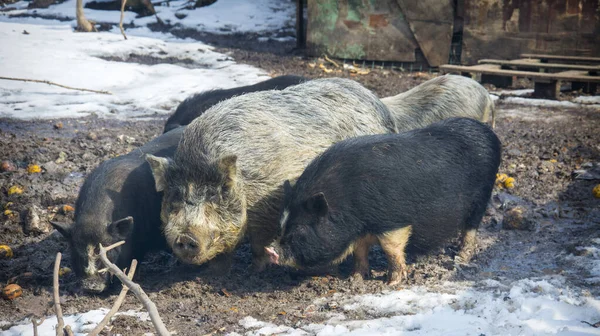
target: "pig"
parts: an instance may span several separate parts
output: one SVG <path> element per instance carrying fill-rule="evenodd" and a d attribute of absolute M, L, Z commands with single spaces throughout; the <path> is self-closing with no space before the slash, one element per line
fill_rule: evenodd
<path fill-rule="evenodd" d="M 492 128 L 495 128 L 496 115 L 494 104 L 487 90 L 475 80 L 463 76 L 447 74 L 432 79 L 398 95 L 381 99 L 391 112 L 400 131 L 404 131 L 424 127 L 435 122 L 451 117 L 470 117 L 487 123 L 491 115 Z"/>
<path fill-rule="evenodd" d="M 97 272 L 102 268 L 98 253 L 98 247 L 101 242 L 105 246 L 125 239 L 125 244 L 108 252 L 109 260 L 122 268 L 127 267 L 133 258 L 140 260 L 149 251 L 167 248 L 162 234 L 160 216 L 161 194 L 155 190 L 153 176 L 145 157 L 147 153 L 169 157 L 173 155 L 185 127 L 180 127 L 164 134 L 127 154 L 103 162 L 86 178 L 80 190 L 75 206 L 75 220 L 73 224 L 50 222 L 68 241 L 70 246 L 72 267 L 84 290 L 91 293 L 101 293 L 110 286 L 108 272 L 102 273 Z"/>
<path fill-rule="evenodd" d="M 311 80 L 279 91 L 274 90 L 250 93 L 232 98 L 215 105 L 189 124 L 172 159 L 151 155 L 147 155 L 155 180 L 157 190 L 164 192 L 161 217 L 167 243 L 179 259 L 189 264 L 202 264 L 220 255 L 224 263 L 230 260 L 229 256 L 247 233 L 253 256 L 253 269 L 260 272 L 268 262 L 263 249 L 275 239 L 278 229 L 277 221 L 283 194 L 283 181 L 298 177 L 311 160 L 334 143 L 344 139 L 364 135 L 396 132 L 396 127 L 387 108 L 373 93 L 354 81 L 340 78 Z"/>
<path fill-rule="evenodd" d="M 187 125 L 194 119 L 211 107 L 221 101 L 226 100 L 235 96 L 251 92 L 270 90 L 281 90 L 293 85 L 301 83 L 309 79 L 300 76 L 290 75 L 283 75 L 256 84 L 228 89 L 224 89 L 212 90 L 198 93 L 184 100 L 177 108 L 174 114 L 169 117 L 164 128 L 164 133 L 172 129 L 183 125 Z"/>
<path fill-rule="evenodd" d="M 277 241 L 265 249 L 272 263 L 303 269 L 337 264 L 353 253 L 355 277 L 362 278 L 369 275 L 368 253 L 371 246 L 378 243 L 387 257 L 388 265 L 388 284 L 393 285 L 400 283 L 407 275 L 405 252 L 428 253 L 453 238 L 460 237 L 461 247 L 457 262 L 469 262 L 476 245 L 476 233 L 491 195 L 501 158 L 501 142 L 487 125 L 470 118 L 450 118 L 423 128 L 396 134 L 363 136 L 338 142 L 311 162 L 292 187 L 289 181 L 284 182 L 284 203 L 279 220 L 280 232 Z"/>

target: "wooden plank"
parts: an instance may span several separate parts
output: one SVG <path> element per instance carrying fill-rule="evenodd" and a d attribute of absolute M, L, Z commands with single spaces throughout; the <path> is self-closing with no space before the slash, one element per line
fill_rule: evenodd
<path fill-rule="evenodd" d="M 576 56 L 600 56 L 600 35 L 597 28 L 600 23 L 599 8 L 599 0 L 568 0 L 580 4 L 575 7 L 577 14 L 566 14 L 566 0 L 543 0 L 538 1 L 524 0 L 464 0 L 464 7 L 461 63 L 466 64 L 473 64 L 482 58 L 513 59 L 520 58 L 519 54 L 560 54 Z"/>
<path fill-rule="evenodd" d="M 569 61 L 583 62 L 596 63 L 600 63 L 600 57 L 571 56 L 551 55 L 539 54 L 521 54 L 520 57 L 527 58 L 534 58 L 543 60 L 544 59 L 548 60 Z"/>
<path fill-rule="evenodd" d="M 600 66 L 590 65 L 563 64 L 553 63 L 544 63 L 527 61 L 515 60 L 507 60 L 487 59 L 483 59 L 478 61 L 479 64 L 491 64 L 512 66 L 526 68 L 538 68 L 558 70 L 558 69 L 575 70 L 596 71 L 600 71 Z"/>
<path fill-rule="evenodd" d="M 542 73 L 525 71 L 493 69 L 489 68 L 482 68 L 482 65 L 472 66 L 443 65 L 439 67 L 442 72 L 457 72 L 461 73 L 466 72 L 471 72 L 494 75 L 512 76 L 538 79 L 572 81 L 596 83 L 600 83 L 600 76 L 590 76 L 584 71 L 567 71 L 559 73 Z"/>
<path fill-rule="evenodd" d="M 436 67 L 442 64 L 447 63 L 450 52 L 453 30 L 453 7 L 450 0 L 396 0 L 412 31 L 422 51 L 430 66 Z"/>

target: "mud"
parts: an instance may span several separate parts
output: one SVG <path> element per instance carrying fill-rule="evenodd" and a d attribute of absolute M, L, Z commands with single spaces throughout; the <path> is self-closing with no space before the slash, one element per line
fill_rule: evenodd
<path fill-rule="evenodd" d="M 418 259 L 409 256 L 412 265 L 408 283 L 401 286 L 423 285 L 434 286 L 447 280 L 456 281 L 491 279 L 508 282 L 527 277 L 558 274 L 565 276 L 569 284 L 588 289 L 592 295 L 600 295 L 600 286 L 589 281 L 589 269 L 570 258 L 600 234 L 600 199 L 593 198 L 592 189 L 598 181 L 573 179 L 572 172 L 590 162 L 600 162 L 600 111 L 589 108 L 563 109 L 504 104 L 499 101 L 496 131 L 504 145 L 503 162 L 499 171 L 516 179 L 515 189 L 495 188 L 493 199 L 481 226 L 477 256 L 469 266 L 456 269 L 453 262 L 457 244 L 451 244 L 438 254 Z M 16 165 L 17 171 L 0 173 L 0 206 L 13 212 L 0 215 L 0 244 L 9 244 L 15 252 L 12 259 L 0 261 L 0 283 L 16 282 L 24 288 L 23 296 L 13 301 L 0 300 L 0 316 L 9 324 L 1 324 L 4 329 L 32 314 L 40 316 L 48 313 L 51 300 L 51 273 L 56 252 L 64 252 L 63 265 L 69 266 L 69 250 L 59 234 L 47 227 L 47 220 L 72 220 L 72 212 L 64 211 L 63 205 L 74 205 L 78 190 L 87 174 L 102 161 L 128 152 L 161 133 L 166 116 L 141 120 L 118 121 L 93 118 L 34 121 L 0 119 L 0 160 L 9 160 Z M 152 253 L 138 268 L 137 280 L 156 304 L 167 327 L 181 335 L 221 334 L 244 330 L 238 321 L 247 316 L 288 326 L 322 322 L 338 307 L 326 298 L 336 293 L 354 294 L 376 293 L 389 289 L 384 283 L 386 259 L 378 248 L 371 252 L 372 280 L 352 281 L 349 277 L 351 259 L 338 268 L 306 273 L 273 267 L 258 275 L 247 270 L 251 261 L 249 245 L 245 242 L 236 252 L 231 274 L 221 277 L 211 276 L 206 268 L 181 264 L 167 252 Z M 329 73 L 318 66 L 321 61 L 293 54 L 293 43 L 272 42 L 267 49 L 255 50 L 220 46 L 218 51 L 226 52 L 238 62 L 259 66 L 274 75 L 292 74 L 310 77 L 340 76 L 355 79 L 382 96 L 398 94 L 432 77 L 430 73 L 411 73 L 373 67 L 368 74 L 359 75 L 322 60 Z M 72 273 L 61 278 L 61 298 L 64 314 L 70 314 L 113 305 L 116 291 L 101 296 L 85 295 L 77 288 Z M 502 230 L 502 215 L 512 204 L 521 204 L 529 209 L 528 218 L 533 224 L 529 230 Z M 153 331 L 150 322 L 124 316 L 115 319 L 113 333 L 140 334 Z M 34 204 L 48 232 L 26 230 L 26 213 Z M 140 309 L 140 304 L 130 295 L 121 310 Z M 41 165 L 42 173 L 29 173 L 26 168 L 32 164 Z M 8 195 L 9 188 L 15 185 L 22 187 L 24 193 Z"/>

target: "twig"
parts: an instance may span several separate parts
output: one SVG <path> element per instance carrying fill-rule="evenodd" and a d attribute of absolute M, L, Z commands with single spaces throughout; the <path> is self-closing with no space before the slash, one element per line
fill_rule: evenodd
<path fill-rule="evenodd" d="M 340 67 L 338 63 L 332 60 L 325 54 L 324 55 L 324 59 L 329 62 L 333 64 L 334 66 L 338 68 Z"/>
<path fill-rule="evenodd" d="M 113 306 L 104 318 L 87 336 L 94 336 L 98 335 L 109 322 L 114 315 L 119 309 L 123 302 L 126 297 L 129 288 L 123 284 L 123 287 Z M 137 260 L 133 259 L 130 266 L 127 276 L 130 280 L 133 278 L 137 265 Z"/>
<path fill-rule="evenodd" d="M 33 329 L 33 334 L 34 336 L 38 336 L 38 331 L 37 327 L 41 325 L 45 320 L 45 318 L 43 315 L 38 323 L 38 321 L 36 321 L 35 317 L 32 316 L 31 321 L 32 319 Z"/>
<path fill-rule="evenodd" d="M 109 249 L 124 243 L 123 241 L 105 248 L 100 243 L 99 246 L 100 251 L 99 255 L 102 262 L 123 284 L 129 288 L 132 292 L 145 307 L 149 314 L 152 322 L 159 336 L 163 336 L 170 335 L 170 332 L 166 328 L 161 319 L 155 304 L 153 303 L 139 285 L 130 280 L 119 268 L 108 260 L 106 253 Z"/>
<path fill-rule="evenodd" d="M 57 86 L 68 89 L 75 90 L 104 94 L 112 95 L 112 93 L 108 91 L 100 90 L 96 90 L 81 88 L 75 88 L 45 80 L 26 79 L 20 78 L 4 77 L 0 76 L 0 79 L 7 80 L 30 82 L 42 83 Z"/>
<path fill-rule="evenodd" d="M 60 267 L 61 257 L 62 256 L 59 251 L 56 256 L 54 267 L 53 278 L 53 288 L 54 304 L 55 312 L 57 317 L 56 336 L 63 336 L 64 334 L 63 327 L 64 329 L 64 322 L 60 303 L 59 288 L 59 271 Z"/>
<path fill-rule="evenodd" d="M 121 9 L 121 13 L 119 27 L 121 32 L 124 37 L 125 40 L 127 40 L 127 37 L 124 31 L 123 25 L 124 15 L 124 10 L 127 0 L 122 0 Z"/>

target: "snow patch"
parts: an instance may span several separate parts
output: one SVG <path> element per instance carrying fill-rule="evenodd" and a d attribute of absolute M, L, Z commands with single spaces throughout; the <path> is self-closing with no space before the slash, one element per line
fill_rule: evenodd
<path fill-rule="evenodd" d="M 212 51 L 212 47 L 196 42 L 167 42 L 152 38 L 130 36 L 127 41 L 117 34 L 105 33 L 74 33 L 69 25 L 46 26 L 14 23 L 0 23 L 0 40 L 11 48 L 0 48 L 0 76 L 43 80 L 47 80 L 72 87 L 109 91 L 112 95 L 75 91 L 45 84 L 0 80 L 0 117 L 11 117 L 20 119 L 75 117 L 93 114 L 106 117 L 124 118 L 169 113 L 183 100 L 192 94 L 205 90 L 249 85 L 269 78 L 262 70 L 246 65 L 236 64 L 228 56 Z M 150 59 L 155 65 L 135 63 L 140 59 Z M 21 33 L 27 31 L 28 35 Z"/>
<path fill-rule="evenodd" d="M 397 291 L 349 297 L 336 296 L 335 301 L 342 301 L 342 313 L 360 312 L 359 316 L 367 316 L 368 320 L 345 320 L 337 318 L 321 324 L 308 324 L 286 329 L 271 323 L 262 322 L 250 317 L 241 320 L 239 324 L 247 330 L 245 335 L 271 335 L 281 333 L 288 335 L 300 332 L 322 336 L 339 335 L 498 335 L 600 335 L 600 329 L 594 328 L 581 321 L 594 323 L 600 320 L 600 300 L 583 295 L 566 287 L 564 279 L 560 277 L 543 279 L 524 279 L 506 286 L 494 280 L 487 280 L 478 284 L 477 288 L 471 288 L 455 283 L 445 283 L 436 290 L 418 286 Z"/>

